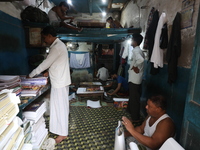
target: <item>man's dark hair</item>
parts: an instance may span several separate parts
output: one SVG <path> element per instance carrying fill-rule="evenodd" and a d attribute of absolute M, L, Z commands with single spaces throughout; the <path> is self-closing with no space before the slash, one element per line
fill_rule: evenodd
<path fill-rule="evenodd" d="M 55 28 L 52 26 L 47 26 L 44 28 L 43 29 L 41 33 L 41 34 L 46 35 L 50 34 L 54 37 L 58 36 L 57 35 Z"/>
<path fill-rule="evenodd" d="M 160 95 L 154 95 L 156 96 L 153 96 L 150 98 L 150 102 L 151 100 L 153 104 L 154 103 L 156 107 L 160 107 L 161 109 L 166 110 L 167 106 L 167 102 L 164 96 Z"/>
<path fill-rule="evenodd" d="M 117 76 L 117 72 L 114 70 L 110 72 L 110 76 L 116 74 Z"/>
<path fill-rule="evenodd" d="M 109 18 L 108 17 L 106 21 L 110 20 L 114 20 L 112 19 L 114 18 L 110 17 Z"/>
<path fill-rule="evenodd" d="M 105 65 L 103 64 L 101 64 L 101 67 L 105 67 Z"/>
<path fill-rule="evenodd" d="M 138 46 L 140 45 L 143 39 L 143 36 L 140 34 L 136 33 L 132 35 L 132 39 L 136 42 Z"/>
<path fill-rule="evenodd" d="M 67 2 L 65 1 L 61 1 L 63 2 L 60 2 L 59 6 L 63 6 L 68 8 L 69 10 L 69 6 Z"/>

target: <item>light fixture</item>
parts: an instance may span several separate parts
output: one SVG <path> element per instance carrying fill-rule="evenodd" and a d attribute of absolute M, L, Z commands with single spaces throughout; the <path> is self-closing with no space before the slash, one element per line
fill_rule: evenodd
<path fill-rule="evenodd" d="M 67 3 L 71 5 L 72 5 L 72 1 L 71 0 L 67 0 Z"/>
<path fill-rule="evenodd" d="M 102 13 L 103 18 L 104 17 L 106 16 L 106 12 L 104 10 Z"/>
<path fill-rule="evenodd" d="M 103 3 L 106 3 L 106 0 L 102 0 Z"/>

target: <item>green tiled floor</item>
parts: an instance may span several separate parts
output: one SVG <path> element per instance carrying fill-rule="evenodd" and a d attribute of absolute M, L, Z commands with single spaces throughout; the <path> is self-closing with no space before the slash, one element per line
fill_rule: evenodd
<path fill-rule="evenodd" d="M 88 108 L 85 106 L 70 106 L 69 128 L 69 135 L 67 139 L 62 141 L 61 143 L 56 145 L 56 149 L 59 150 L 113 150 L 114 146 L 114 141 L 115 129 L 118 123 L 118 120 L 121 120 L 122 116 L 126 116 L 129 117 L 129 114 L 124 111 L 120 111 L 116 110 L 112 105 L 110 106 L 104 106 L 100 108 Z M 49 137 L 56 138 L 56 135 L 49 133 Z M 47 127 L 48 125 L 48 120 L 47 122 Z"/>

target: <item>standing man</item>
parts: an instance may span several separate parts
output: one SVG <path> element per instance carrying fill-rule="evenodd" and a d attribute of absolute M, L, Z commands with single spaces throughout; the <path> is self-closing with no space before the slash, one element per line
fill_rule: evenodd
<path fill-rule="evenodd" d="M 132 44 L 133 48 L 131 61 L 130 63 L 130 67 L 128 71 L 129 75 L 129 81 L 128 79 L 129 85 L 129 100 L 127 109 L 129 113 L 130 111 L 131 117 L 133 122 L 139 122 L 140 120 L 140 106 L 141 88 L 142 79 L 144 66 L 144 55 L 142 51 L 139 46 L 141 43 L 143 39 L 143 37 L 139 34 L 133 34 L 132 37 Z"/>
<path fill-rule="evenodd" d="M 55 139 L 56 143 L 60 143 L 63 140 L 68 136 L 68 126 L 69 106 L 69 102 L 68 97 L 69 87 L 68 87 L 71 83 L 69 64 L 68 53 L 65 44 L 56 37 L 56 33 L 55 29 L 51 26 L 46 26 L 41 33 L 43 39 L 46 44 L 50 46 L 49 49 L 50 47 L 49 53 L 46 59 L 35 69 L 29 74 L 29 77 L 34 77 L 34 76 L 39 74 L 44 71 L 44 70 L 49 69 L 49 73 L 51 84 L 50 105 L 50 120 L 49 124 L 50 128 L 50 132 L 51 132 L 58 135 L 59 136 Z"/>

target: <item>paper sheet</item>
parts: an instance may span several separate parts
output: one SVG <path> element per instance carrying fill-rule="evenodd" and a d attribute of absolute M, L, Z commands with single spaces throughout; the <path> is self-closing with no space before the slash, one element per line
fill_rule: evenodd
<path fill-rule="evenodd" d="M 129 145 L 131 150 L 139 150 L 137 144 L 133 142 L 130 142 Z"/>
<path fill-rule="evenodd" d="M 87 100 L 87 106 L 93 108 L 100 108 L 101 107 L 100 102 L 100 100 L 97 101 Z"/>

